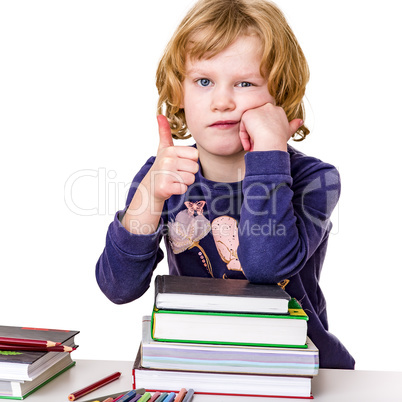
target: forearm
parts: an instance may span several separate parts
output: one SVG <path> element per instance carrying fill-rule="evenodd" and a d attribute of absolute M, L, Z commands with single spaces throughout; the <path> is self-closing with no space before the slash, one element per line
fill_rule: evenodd
<path fill-rule="evenodd" d="M 156 232 L 159 224 L 164 205 L 164 200 L 158 200 L 153 196 L 152 187 L 152 171 L 149 171 L 139 185 L 122 219 L 122 224 L 126 230 L 133 234 L 150 234 Z"/>
<path fill-rule="evenodd" d="M 163 258 L 163 253 L 159 246 L 162 235 L 163 226 L 159 224 L 160 216 L 158 222 L 153 221 L 149 224 L 156 228 L 155 232 L 150 234 L 136 234 L 127 230 L 123 225 L 125 213 L 133 202 L 134 196 L 141 192 L 140 188 L 155 160 L 151 157 L 134 178 L 127 197 L 125 209 L 116 213 L 114 219 L 108 228 L 105 247 L 96 265 L 96 277 L 99 287 L 110 300 L 117 304 L 126 303 L 138 298 L 148 289 L 153 270 Z M 133 204 L 134 210 L 139 215 L 139 207 Z M 139 224 L 131 222 L 132 226 L 141 229 Z M 126 219 L 126 223 L 130 224 L 130 221 Z"/>
<path fill-rule="evenodd" d="M 96 278 L 99 286 L 103 292 L 109 299 L 115 303 L 120 304 L 129 302 L 138 298 L 148 289 L 152 275 L 153 270 L 163 257 L 163 251 L 159 248 L 159 244 L 161 237 L 161 228 L 156 233 L 149 235 L 135 235 L 130 233 L 121 225 L 118 214 L 109 227 L 106 239 L 106 246 L 96 265 Z"/>
<path fill-rule="evenodd" d="M 266 282 L 275 283 L 288 278 L 300 271 L 306 262 L 319 246 L 326 235 L 330 227 L 329 217 L 332 211 L 332 207 L 328 201 L 326 192 L 324 187 L 318 185 L 329 170 L 313 168 L 294 184 L 290 169 L 290 158 L 288 154 L 283 152 L 272 152 L 249 155 L 248 167 L 250 171 L 246 175 L 243 188 L 244 198 L 239 225 L 239 242 L 238 255 L 245 274 L 248 279 L 255 282 Z"/>

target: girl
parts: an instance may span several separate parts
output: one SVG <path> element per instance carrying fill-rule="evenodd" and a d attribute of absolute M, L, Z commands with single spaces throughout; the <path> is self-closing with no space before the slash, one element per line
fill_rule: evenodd
<path fill-rule="evenodd" d="M 299 152 L 287 144 L 291 137 L 302 140 L 310 133 L 304 124 L 303 98 L 309 75 L 307 63 L 294 35 L 278 8 L 265 0 L 200 0 L 188 13 L 169 42 L 157 70 L 159 146 L 156 157 L 150 158 L 133 180 L 124 210 L 117 213 L 108 230 L 105 248 L 97 264 L 96 275 L 100 288 L 114 303 L 127 303 L 139 297 L 148 289 L 154 270 L 163 257 L 159 241 L 165 240 L 170 274 L 177 275 L 240 278 L 259 283 L 281 283 L 292 297 L 298 299 L 309 316 L 308 335 L 320 349 L 320 368 L 354 368 L 354 360 L 339 340 L 328 331 L 325 299 L 318 284 L 331 227 L 330 216 L 339 198 L 340 187 L 339 174 L 333 166 Z M 190 132 L 195 141 L 194 147 L 174 146 L 172 138 L 188 138 Z"/>

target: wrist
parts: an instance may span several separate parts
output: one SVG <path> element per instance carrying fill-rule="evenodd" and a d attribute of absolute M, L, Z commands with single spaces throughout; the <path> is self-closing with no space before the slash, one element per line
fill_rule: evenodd
<path fill-rule="evenodd" d="M 287 141 L 278 139 L 274 139 L 276 140 L 260 140 L 255 142 L 254 144 L 253 151 L 282 151 L 287 152 Z"/>

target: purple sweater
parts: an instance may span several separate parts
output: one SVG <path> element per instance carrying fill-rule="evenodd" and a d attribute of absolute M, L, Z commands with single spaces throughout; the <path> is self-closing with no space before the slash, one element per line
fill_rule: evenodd
<path fill-rule="evenodd" d="M 331 227 L 330 216 L 338 201 L 340 192 L 340 181 L 338 172 L 334 167 L 319 160 L 305 155 L 289 146 L 287 151 L 252 152 L 245 155 L 246 169 L 244 181 L 236 183 L 217 183 L 205 179 L 200 170 L 196 175 L 195 182 L 184 195 L 173 196 L 165 202 L 165 206 L 157 232 L 151 235 L 147 234 L 134 235 L 125 230 L 120 221 L 125 211 L 119 211 L 108 229 L 105 248 L 96 266 L 97 283 L 108 298 L 118 304 L 130 302 L 138 298 L 149 288 L 154 269 L 164 256 L 159 244 L 163 236 L 165 241 L 170 275 L 179 275 L 227 278 L 247 278 L 250 282 L 286 284 L 286 291 L 300 302 L 309 317 L 308 335 L 320 350 L 320 368 L 354 369 L 354 359 L 338 339 L 328 331 L 328 325 L 325 299 L 319 285 L 319 279 L 325 256 L 329 234 Z M 129 192 L 126 204 L 128 206 L 139 184 L 152 165 L 155 157 L 151 157 L 135 177 Z"/>

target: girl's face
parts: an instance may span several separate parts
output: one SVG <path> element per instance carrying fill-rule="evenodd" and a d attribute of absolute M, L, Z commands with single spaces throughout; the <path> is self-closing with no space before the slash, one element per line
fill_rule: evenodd
<path fill-rule="evenodd" d="M 200 153 L 200 159 L 213 155 L 222 157 L 240 155 L 244 153 L 239 137 L 239 125 L 242 115 L 246 110 L 256 108 L 267 103 L 275 103 L 274 99 L 268 91 L 267 86 L 267 80 L 260 74 L 261 56 L 261 41 L 256 35 L 241 36 L 232 44 L 220 53 L 209 59 L 194 60 L 186 59 L 186 74 L 183 84 L 183 107 L 185 112 L 186 120 L 189 130 L 196 142 Z"/>

